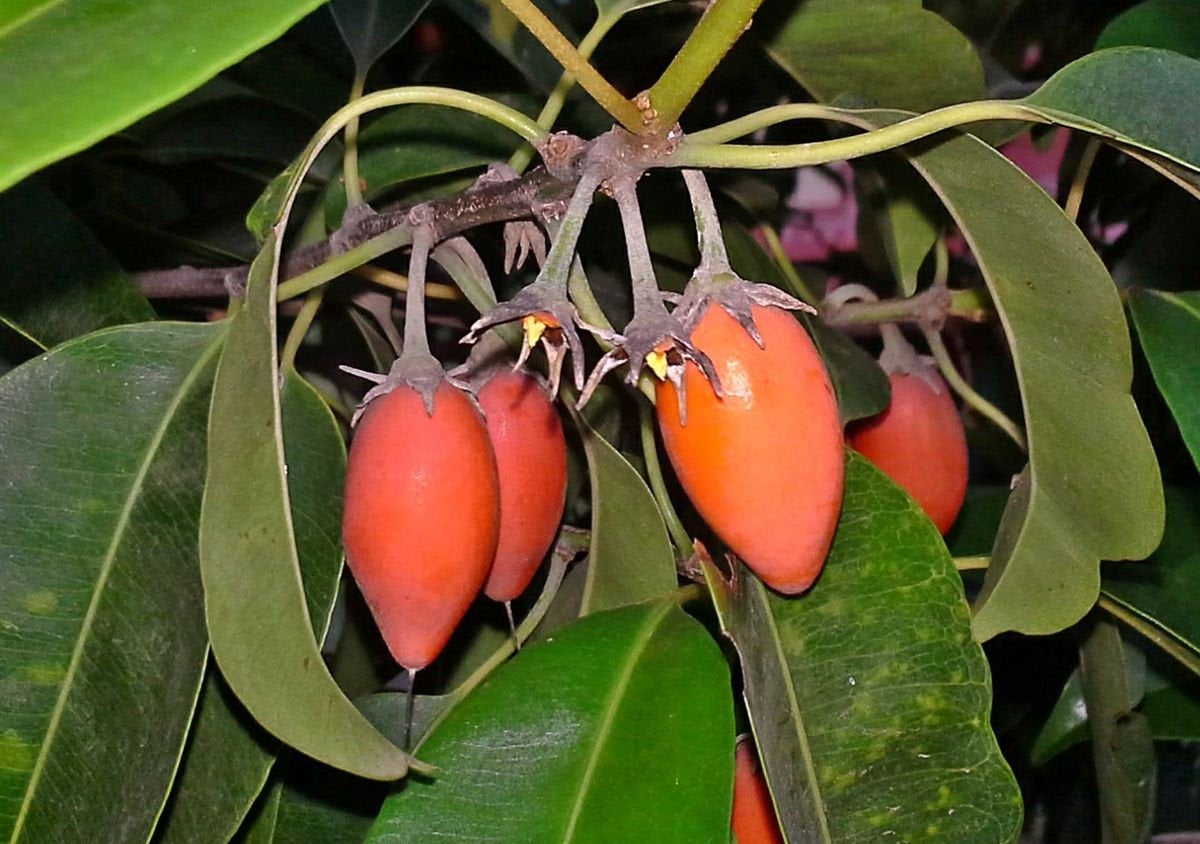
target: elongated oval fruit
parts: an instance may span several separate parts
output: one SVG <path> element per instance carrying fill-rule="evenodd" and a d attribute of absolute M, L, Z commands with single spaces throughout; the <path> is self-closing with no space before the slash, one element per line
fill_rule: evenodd
<path fill-rule="evenodd" d="M 492 377 L 479 393 L 479 403 L 483 410 L 496 458 L 500 488 L 500 532 L 494 562 L 484 590 L 488 597 L 497 601 L 512 601 L 525 590 L 553 541 L 562 518 L 567 480 L 567 455 L 562 425 L 553 405 L 536 379 L 524 373 L 506 371 Z"/>
<path fill-rule="evenodd" d="M 844 473 L 844 440 L 835 396 L 822 361 L 808 335 L 791 314 L 775 307 L 753 306 L 752 314 L 765 345 L 760 349 L 738 322 L 721 308 L 710 304 L 697 324 L 691 338 L 695 346 L 710 357 L 725 394 L 720 399 L 697 367 L 689 362 L 686 372 L 686 425 L 680 422 L 674 385 L 667 381 L 657 387 L 657 413 L 666 449 L 681 484 L 703 518 L 730 548 L 768 585 L 786 595 L 805 591 L 820 573 L 834 533 L 842 501 Z"/>
<path fill-rule="evenodd" d="M 425 667 L 438 655 L 484 583 L 494 556 L 499 532 L 499 483 L 494 455 L 484 421 L 466 394 L 444 383 L 435 392 L 433 415 L 427 414 L 419 393 L 404 384 L 371 401 L 358 423 L 348 456 L 343 523 L 343 535 L 348 563 L 392 655 L 400 665 L 413 671 Z"/>
<path fill-rule="evenodd" d="M 890 373 L 892 397 L 888 408 L 874 417 L 854 424 L 850 430 L 850 444 L 910 494 L 944 535 L 957 517 L 965 498 L 968 476 L 968 450 L 962 421 L 947 386 L 937 374 L 931 371 L 924 375 Z"/>
<path fill-rule="evenodd" d="M 735 757 L 735 772 L 731 826 L 737 844 L 782 844 L 783 840 L 779 828 L 771 796 L 748 740 L 738 742 Z"/>

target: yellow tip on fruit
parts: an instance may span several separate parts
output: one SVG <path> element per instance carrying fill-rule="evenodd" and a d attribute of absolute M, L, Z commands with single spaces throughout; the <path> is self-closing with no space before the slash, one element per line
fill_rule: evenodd
<path fill-rule="evenodd" d="M 668 367 L 667 357 L 665 352 L 655 350 L 650 352 L 646 358 L 646 364 L 657 377 L 661 380 L 666 380 Z"/>
<path fill-rule="evenodd" d="M 522 323 L 525 334 L 525 339 L 528 346 L 532 349 L 537 343 L 548 326 L 548 325 L 535 315 L 530 314 L 524 317 Z"/>

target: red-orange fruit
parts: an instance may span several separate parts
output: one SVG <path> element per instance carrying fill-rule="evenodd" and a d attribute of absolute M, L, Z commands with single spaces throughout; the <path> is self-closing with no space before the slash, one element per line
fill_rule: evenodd
<path fill-rule="evenodd" d="M 725 395 L 719 399 L 698 368 L 689 362 L 686 371 L 686 426 L 680 422 L 674 385 L 666 381 L 657 387 L 657 412 L 666 450 L 681 484 L 703 518 L 723 540 L 764 582 L 784 595 L 806 591 L 820 573 L 834 533 L 842 501 L 844 473 L 844 441 L 836 400 L 825 367 L 810 338 L 793 316 L 782 309 L 754 305 L 752 312 L 765 346 L 760 349 L 738 322 L 721 308 L 710 304 L 691 334 L 694 345 L 710 357 Z"/>
<path fill-rule="evenodd" d="M 755 757 L 747 742 L 738 742 L 735 757 L 735 772 L 731 826 L 738 844 L 782 844 L 783 840 L 767 785 L 760 772 Z"/>
<path fill-rule="evenodd" d="M 423 668 L 438 655 L 484 583 L 493 559 L 499 532 L 499 485 L 494 455 L 484 421 L 467 395 L 445 383 L 436 390 L 433 415 L 428 415 L 418 392 L 403 385 L 371 401 L 356 427 L 348 458 L 342 531 L 348 563 L 392 655 L 400 665 L 411 670 Z"/>
<path fill-rule="evenodd" d="M 512 601 L 525 590 L 553 541 L 563 515 L 567 477 L 566 445 L 560 418 L 540 384 L 533 378 L 520 372 L 503 372 L 491 378 L 478 395 L 495 453 L 500 485 L 500 532 L 494 562 L 484 590 L 488 597 L 497 601 Z"/>
<path fill-rule="evenodd" d="M 894 373 L 890 375 L 892 398 L 888 408 L 876 416 L 853 425 L 850 434 L 850 444 L 884 472 L 916 501 L 943 534 L 948 531 L 959 513 L 965 497 L 968 475 L 968 450 L 962 421 L 948 388 L 941 378 L 930 371 L 928 381 L 917 375 Z"/>

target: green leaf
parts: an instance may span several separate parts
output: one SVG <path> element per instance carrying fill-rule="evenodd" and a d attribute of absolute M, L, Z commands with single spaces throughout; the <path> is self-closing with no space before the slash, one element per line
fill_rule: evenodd
<path fill-rule="evenodd" d="M 937 193 L 962 230 L 978 262 L 1009 341 L 1022 398 L 1031 461 L 1009 500 L 974 617 L 975 635 L 982 641 L 1006 630 L 1045 635 L 1065 628 L 1078 621 L 1097 600 L 1100 559 L 1142 559 L 1157 547 L 1163 524 L 1162 486 L 1153 449 L 1130 393 L 1132 365 L 1128 331 L 1120 301 L 1109 275 L 1083 235 L 1044 192 L 998 152 L 972 136 L 960 135 L 910 150 L 910 160 Z M 878 126 L 901 119 L 897 112 L 871 112 L 870 121 Z"/>
<path fill-rule="evenodd" d="M 541 94 L 548 94 L 553 90 L 562 74 L 562 68 L 554 58 L 530 32 L 503 4 L 502 0 L 445 0 L 447 6 L 525 76 Z M 574 43 L 579 43 L 555 6 L 546 2 L 537 2 L 536 6 L 551 20 L 560 31 Z"/>
<path fill-rule="evenodd" d="M 250 270 L 245 302 L 232 321 L 229 338 L 217 371 L 209 429 L 209 462 L 200 532 L 200 558 L 210 642 L 223 676 L 257 722 L 283 742 L 329 765 L 370 779 L 394 779 L 406 775 L 410 759 L 370 726 L 339 689 L 324 664 L 305 603 L 288 492 L 280 420 L 275 301 L 278 246 L 273 232 Z"/>
<path fill-rule="evenodd" d="M 1028 97 L 1018 101 L 1051 120 L 1156 153 L 1195 170 L 1200 169 L 1200 134 L 1194 130 L 1200 122 L 1200 62 L 1171 51 L 1137 47 L 1121 47 L 1088 55 L 1066 66 Z M 1147 91 L 1156 92 L 1154 96 L 1146 96 Z"/>
<path fill-rule="evenodd" d="M 200 584 L 195 564 L 209 392 L 226 325 L 151 323 L 104 330 L 66 344 L 10 372 L 0 382 L 0 460 L 6 471 L 0 490 L 0 579 L 0 806 L 0 836 L 12 841 L 126 841 L 147 839 L 165 800 L 192 716 L 207 651 Z"/>
<path fill-rule="evenodd" d="M 238 837 L 239 844 L 269 844 L 276 839 L 278 815 L 280 811 L 282 786 L 276 782 L 263 792 L 262 797 L 257 803 Z"/>
<path fill-rule="evenodd" d="M 678 585 L 674 554 L 662 516 L 646 483 L 629 462 L 578 413 L 572 413 L 585 449 L 591 481 L 592 518 L 592 540 L 585 585 L 580 608 L 581 616 L 659 597 L 676 589 Z"/>
<path fill-rule="evenodd" d="M 1123 46 L 1141 46 L 1168 49 L 1200 60 L 1200 18 L 1193 0 L 1147 0 L 1116 16 L 1105 28 L 1097 40 L 1096 49 L 1102 49 Z"/>
<path fill-rule="evenodd" d="M 1167 511 L 1166 528 L 1159 548 L 1143 563 L 1136 566 L 1109 564 L 1104 569 L 1104 593 L 1132 614 L 1149 624 L 1192 653 L 1200 656 L 1200 622 L 1195 609 L 1196 595 L 1200 593 L 1200 493 L 1189 489 L 1168 488 L 1166 493 Z"/>
<path fill-rule="evenodd" d="M 357 74 L 363 77 L 377 60 L 399 41 L 428 5 L 429 0 L 406 0 L 400 3 L 393 0 L 331 0 L 329 7 L 341 35 L 353 58 Z"/>
<path fill-rule="evenodd" d="M 275 757 L 276 743 L 252 719 L 211 664 L 168 810 L 158 828 L 158 844 L 224 842 L 231 838 L 262 788 Z M 328 626 L 343 560 L 340 538 L 341 495 L 344 484 L 346 453 L 341 433 L 330 411 L 313 388 L 292 371 L 285 378 L 281 404 L 289 497 L 310 624 L 322 639 Z"/>
<path fill-rule="evenodd" d="M 1196 465 L 1200 468 L 1200 360 L 1197 351 L 1200 347 L 1200 292 L 1175 293 L 1156 291 L 1133 290 L 1130 296 L 1130 310 L 1140 343 L 1149 363 L 1156 383 L 1168 405 Z"/>
<path fill-rule="evenodd" d="M 902 295 L 907 297 L 916 293 L 919 271 L 938 236 L 940 221 L 940 209 L 928 186 L 899 159 L 891 156 L 879 156 L 871 159 L 871 166 L 855 168 L 855 185 L 863 199 L 859 208 L 871 211 L 867 217 L 876 228 L 890 267 Z"/>
<path fill-rule="evenodd" d="M 97 329 L 117 324 L 153 320 L 154 312 L 115 261 L 84 225 L 43 185 L 31 180 L 0 195 L 0 231 L 4 231 L 4 259 L 0 264 L 0 320 L 44 349 Z"/>
<path fill-rule="evenodd" d="M 969 40 L 938 15 L 923 9 L 920 0 L 807 0 L 795 6 L 791 16 L 771 35 L 767 48 L 770 56 L 821 102 L 852 101 L 861 106 L 883 106 L 921 111 L 959 102 L 986 97 L 982 64 Z"/>
<path fill-rule="evenodd" d="M 768 590 L 743 567 L 732 590 L 710 564 L 705 568 L 723 629 L 740 654 L 747 709 L 785 831 L 791 841 L 912 840 L 932 838 L 958 842 L 1013 841 L 1021 828 L 1021 794 L 990 729 L 991 681 L 981 647 L 972 639 L 969 612 L 960 580 L 938 533 L 914 502 L 865 459 L 848 450 L 845 498 L 837 532 L 822 575 L 809 594 L 786 599 Z"/>
<path fill-rule="evenodd" d="M 483 117 L 438 106 L 410 105 L 394 109 L 368 124 L 358 137 L 360 178 L 366 185 L 364 196 L 369 199 L 394 186 L 417 179 L 454 172 L 507 159 L 520 144 L 520 139 L 507 129 Z M 331 184 L 325 196 L 326 222 L 332 228 L 339 226 L 347 205 L 342 184 Z"/>
<path fill-rule="evenodd" d="M 599 17 L 614 24 L 622 17 L 630 12 L 658 5 L 668 0 L 593 0 Z"/>
<path fill-rule="evenodd" d="M 1157 768 L 1150 726 L 1144 716 L 1134 710 L 1143 695 L 1142 678 L 1139 674 L 1131 685 L 1125 646 L 1114 622 L 1097 618 L 1080 646 L 1080 677 L 1088 714 L 1104 842 L 1140 842 L 1148 839 L 1153 819 Z"/>
<path fill-rule="evenodd" d="M 556 633 L 551 640 L 527 647 L 464 700 L 422 745 L 422 755 L 438 766 L 440 773 L 433 782 L 411 778 L 385 804 L 367 840 L 371 842 L 408 842 L 446 837 L 526 844 L 569 841 L 725 842 L 729 837 L 734 729 L 728 670 L 718 647 L 695 621 L 668 600 L 591 615 Z"/>
<path fill-rule="evenodd" d="M 282 34 L 290 26 L 320 4 L 320 0 L 264 0 L 250 4 L 214 4 L 201 0 L 149 0 L 101 5 L 85 0 L 26 0 L 0 14 L 0 78 L 6 81 L 0 92 L 0 191 L 41 167 L 83 149 L 174 100 Z"/>

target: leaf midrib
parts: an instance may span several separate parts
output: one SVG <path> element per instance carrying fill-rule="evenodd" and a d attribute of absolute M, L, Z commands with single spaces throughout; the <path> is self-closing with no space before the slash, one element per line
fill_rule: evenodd
<path fill-rule="evenodd" d="M 119 549 L 146 478 L 168 430 L 185 398 L 211 358 L 221 346 L 226 331 L 217 333 L 180 384 L 150 442 L 138 471 L 133 480 L 115 527 L 113 538 L 103 558 L 93 594 L 85 613 L 66 674 L 57 699 L 14 826 L 10 841 L 17 842 L 25 823 L 57 732 L 93 624 Z"/>
<path fill-rule="evenodd" d="M 0 28 L 0 40 L 5 38 L 14 31 L 24 26 L 30 22 L 69 2 L 69 0 L 50 0 L 50 2 L 45 3 L 38 7 L 31 10 L 16 18 L 8 25 Z"/>
<path fill-rule="evenodd" d="M 591 750 L 562 839 L 565 844 L 573 840 L 580 815 L 602 753 L 635 668 L 662 619 L 674 605 L 673 601 L 668 600 L 655 612 L 650 615 L 635 639 L 619 675 L 606 702 L 601 723 Z"/>

